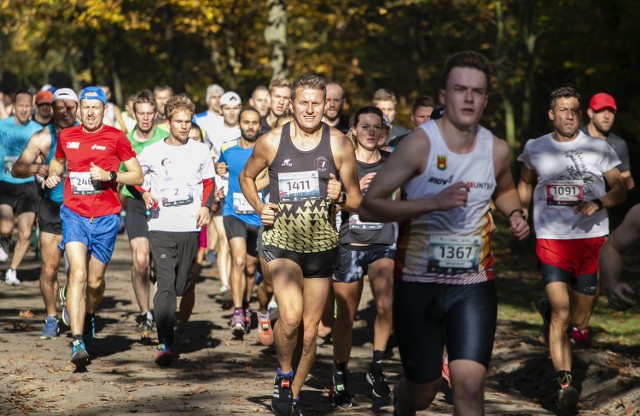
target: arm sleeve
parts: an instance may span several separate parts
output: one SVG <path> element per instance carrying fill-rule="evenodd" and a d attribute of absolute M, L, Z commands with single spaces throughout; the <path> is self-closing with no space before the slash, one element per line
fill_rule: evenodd
<path fill-rule="evenodd" d="M 213 178 L 211 178 L 202 180 L 203 187 L 203 191 L 202 206 L 206 207 L 210 209 L 213 205 L 215 201 L 214 199 L 215 193 L 215 184 Z"/>

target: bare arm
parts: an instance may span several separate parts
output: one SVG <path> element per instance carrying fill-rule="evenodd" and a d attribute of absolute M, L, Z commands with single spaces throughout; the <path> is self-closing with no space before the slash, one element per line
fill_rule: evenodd
<path fill-rule="evenodd" d="M 512 177 L 510 166 L 511 152 L 506 142 L 500 139 L 494 138 L 494 149 L 493 153 L 494 169 L 496 173 L 496 185 L 494 201 L 497 208 L 501 212 L 509 219 L 510 230 L 515 237 L 521 240 L 527 238 L 530 231 L 525 214 L 518 211 L 522 209 L 522 205 Z"/>
<path fill-rule="evenodd" d="M 33 134 L 29 140 L 26 147 L 18 159 L 13 166 L 11 171 L 11 175 L 16 178 L 26 178 L 37 174 L 45 179 L 48 174 L 48 165 L 42 163 L 45 161 L 50 149 L 51 139 L 48 129 L 44 129 Z"/>
<path fill-rule="evenodd" d="M 634 244 L 640 240 L 640 205 L 635 205 L 627 214 L 622 223 L 609 237 L 599 252 L 599 270 L 603 285 L 604 291 L 608 299 L 610 307 L 617 310 L 625 310 L 637 303 L 631 297 L 635 297 L 635 293 L 630 285 L 619 281 L 619 277 L 622 270 L 623 263 L 622 255 Z"/>
<path fill-rule="evenodd" d="M 57 184 L 61 182 L 61 176 L 64 167 L 66 163 L 66 158 L 53 158 L 49 164 L 48 175 L 44 183 L 47 188 L 54 188 Z"/>
<path fill-rule="evenodd" d="M 409 200 L 399 199 L 391 201 L 387 197 L 408 181 L 424 171 L 429 155 L 429 141 L 423 130 L 418 129 L 403 140 L 380 169 L 372 181 L 358 211 L 361 220 L 369 222 L 389 222 L 411 218 L 430 212 L 464 206 L 466 204 L 468 190 L 463 182 L 453 184 L 434 197 L 416 200 Z"/>
<path fill-rule="evenodd" d="M 618 168 L 616 167 L 604 173 L 604 177 L 610 189 L 603 197 L 598 198 L 602 203 L 604 209 L 612 207 L 625 201 L 627 197 L 627 190 L 624 184 Z M 599 207 L 594 203 L 590 201 L 583 201 L 576 207 L 576 211 L 588 216 L 592 215 L 599 210 Z"/>
<path fill-rule="evenodd" d="M 340 189 L 344 187 L 346 194 L 346 200 L 340 205 L 342 209 L 351 212 L 355 212 L 360 205 L 362 197 L 356 170 L 356 157 L 353 147 L 348 138 L 336 130 L 335 136 L 333 131 L 331 144 L 338 171 L 342 182 L 342 187 L 338 187 L 336 198 L 331 194 L 328 186 L 328 193 L 330 198 L 337 202 L 340 196 Z"/>
<path fill-rule="evenodd" d="M 239 175 L 239 183 L 243 193 L 248 202 L 260 216 L 261 220 L 264 225 L 272 225 L 275 218 L 275 210 L 277 210 L 277 205 L 269 202 L 265 204 L 261 201 L 256 183 L 256 179 L 261 173 L 267 169 L 269 164 L 275 156 L 280 136 L 280 128 L 277 132 L 271 131 L 258 139 L 250 157 Z"/>
<path fill-rule="evenodd" d="M 264 169 L 258 176 L 256 179 L 256 187 L 258 190 L 262 190 L 269 186 L 269 184 L 268 169 Z"/>
<path fill-rule="evenodd" d="M 521 174 L 520 180 L 517 186 L 517 190 L 522 206 L 522 208 L 527 218 L 529 217 L 529 212 L 531 205 L 533 194 L 533 186 L 537 176 L 535 172 L 524 165 Z"/>
<path fill-rule="evenodd" d="M 140 165 L 136 157 L 133 157 L 128 160 L 123 162 L 127 172 L 118 172 L 116 182 L 126 185 L 130 185 L 134 186 L 143 184 L 144 178 Z M 97 168 L 102 171 L 100 180 L 110 180 L 109 176 L 109 172 L 105 171 L 101 168 Z"/>

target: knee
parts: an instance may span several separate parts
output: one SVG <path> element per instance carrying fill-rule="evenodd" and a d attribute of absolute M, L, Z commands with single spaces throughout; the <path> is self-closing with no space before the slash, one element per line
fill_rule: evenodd
<path fill-rule="evenodd" d="M 149 257 L 148 253 L 140 252 L 138 252 L 134 254 L 133 265 L 134 263 L 134 269 L 137 271 L 144 271 L 148 269 L 149 265 Z"/>
<path fill-rule="evenodd" d="M 463 377 L 457 382 L 453 380 L 453 387 L 454 397 L 464 403 L 478 403 L 482 401 L 484 396 L 484 380 L 473 377 L 468 377 L 468 375 Z"/>
<path fill-rule="evenodd" d="M 564 326 L 569 324 L 570 316 L 570 312 L 568 307 L 552 308 L 551 321 L 554 323 L 559 324 Z"/>
<path fill-rule="evenodd" d="M 282 328 L 286 336 L 292 335 L 297 329 L 300 326 L 302 315 L 301 313 L 298 313 L 294 310 L 284 310 L 281 306 L 279 309 L 279 316 L 278 321 Z"/>
<path fill-rule="evenodd" d="M 93 278 L 88 281 L 87 285 L 90 290 L 100 290 L 105 284 L 104 279 L 100 278 Z"/>
<path fill-rule="evenodd" d="M 243 256 L 234 256 L 233 259 L 233 267 L 237 269 L 242 271 L 245 269 L 246 265 L 246 258 Z"/>
<path fill-rule="evenodd" d="M 390 319 L 392 314 L 392 296 L 380 296 L 376 301 L 376 307 L 378 316 L 388 318 Z"/>
<path fill-rule="evenodd" d="M 68 283 L 76 284 L 80 284 L 84 285 L 86 283 L 87 279 L 86 271 L 82 269 L 73 269 L 69 271 L 69 278 L 70 282 Z"/>

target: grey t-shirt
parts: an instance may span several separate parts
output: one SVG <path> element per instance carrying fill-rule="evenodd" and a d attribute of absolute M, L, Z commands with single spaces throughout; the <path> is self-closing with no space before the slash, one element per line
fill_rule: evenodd
<path fill-rule="evenodd" d="M 630 159 L 628 147 L 624 139 L 610 131 L 606 138 L 606 142 L 613 147 L 621 162 L 618 167 L 621 172 L 630 172 Z M 587 125 L 580 126 L 580 129 L 585 134 L 589 135 Z"/>

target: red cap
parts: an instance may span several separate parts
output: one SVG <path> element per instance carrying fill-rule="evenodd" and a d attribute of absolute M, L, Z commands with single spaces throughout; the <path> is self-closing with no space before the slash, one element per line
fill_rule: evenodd
<path fill-rule="evenodd" d="M 617 108 L 615 100 L 612 96 L 606 93 L 601 92 L 594 95 L 592 97 L 589 104 L 589 108 L 593 109 L 595 111 L 600 111 L 606 108 L 610 108 L 617 112 Z"/>
<path fill-rule="evenodd" d="M 36 95 L 36 105 L 44 103 L 50 104 L 52 103 L 53 95 L 50 91 L 38 91 Z"/>

